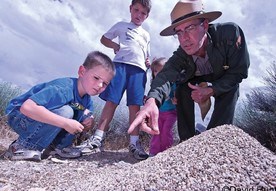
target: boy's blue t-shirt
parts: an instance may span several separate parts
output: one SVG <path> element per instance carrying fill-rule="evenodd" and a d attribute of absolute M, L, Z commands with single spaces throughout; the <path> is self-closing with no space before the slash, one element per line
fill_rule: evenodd
<path fill-rule="evenodd" d="M 33 87 L 28 91 L 22 95 L 15 98 L 11 100 L 6 109 L 6 114 L 9 114 L 15 110 L 19 110 L 22 104 L 28 99 L 32 100 L 39 105 L 43 106 L 49 110 L 53 110 L 61 107 L 65 105 L 80 105 L 84 108 L 93 111 L 93 103 L 90 95 L 87 94 L 82 97 L 81 98 L 78 92 L 77 82 L 78 78 L 58 78 L 60 79 L 53 80 L 49 82 L 38 84 Z M 80 120 L 83 113 L 83 109 L 79 110 L 73 107 L 74 111 L 74 119 Z"/>

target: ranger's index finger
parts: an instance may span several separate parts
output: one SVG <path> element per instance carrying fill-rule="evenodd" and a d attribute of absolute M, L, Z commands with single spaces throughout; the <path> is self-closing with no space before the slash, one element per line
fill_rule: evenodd
<path fill-rule="evenodd" d="M 133 130 L 143 122 L 144 118 L 143 116 L 138 115 L 131 124 L 128 130 L 129 135 L 131 133 L 132 133 Z"/>
<path fill-rule="evenodd" d="M 159 130 L 157 127 L 157 130 L 152 129 L 152 128 L 145 123 L 142 123 L 140 127 L 141 130 L 147 133 L 152 135 L 156 135 L 159 134 Z"/>

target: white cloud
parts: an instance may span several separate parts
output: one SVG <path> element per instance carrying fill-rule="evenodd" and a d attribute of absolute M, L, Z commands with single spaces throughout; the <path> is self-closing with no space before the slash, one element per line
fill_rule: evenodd
<path fill-rule="evenodd" d="M 96 50 L 102 51 L 113 57 L 113 51 L 103 46 L 99 41 L 103 33 L 108 30 L 111 26 L 120 20 L 129 20 L 130 15 L 129 10 L 129 5 L 131 1 L 118 1 L 110 0 L 98 1 L 80 0 L 76 1 L 68 0 L 64 0 L 62 4 L 58 1 L 39 1 L 27 0 L 23 1 L 17 0 L 12 1 L 8 0 L 2 0 L 0 8 L 0 61 L 1 65 L 0 78 L 27 88 L 37 83 L 59 77 L 68 76 L 76 76 L 78 67 L 83 61 L 89 51 Z M 273 4 L 272 0 L 268 0 L 264 2 L 258 2 L 234 0 L 229 2 L 221 0 L 213 1 L 204 0 L 206 11 L 219 10 L 224 13 L 216 22 L 224 22 L 233 21 L 240 25 L 244 31 L 250 53 L 251 64 L 249 72 L 249 78 L 241 84 L 242 89 L 241 93 L 245 94 L 253 87 L 262 85 L 262 76 L 266 74 L 266 69 L 275 59 L 276 45 L 272 43 L 275 38 L 275 22 L 276 14 L 273 8 Z M 169 0 L 159 1 L 152 0 L 152 10 L 147 20 L 145 21 L 144 26 L 151 33 L 151 49 L 152 57 L 158 57 L 163 56 L 170 57 L 178 45 L 177 40 L 172 37 L 163 37 L 159 36 L 160 31 L 170 24 L 170 13 L 177 0 L 173 1 Z"/>

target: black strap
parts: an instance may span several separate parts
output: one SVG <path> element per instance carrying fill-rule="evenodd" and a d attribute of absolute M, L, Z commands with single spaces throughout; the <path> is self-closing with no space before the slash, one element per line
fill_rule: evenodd
<path fill-rule="evenodd" d="M 197 15 L 205 13 L 202 11 L 195 11 L 197 12 L 193 12 L 180 17 L 173 21 L 172 24 L 176 24 L 175 23 L 185 19 L 189 17 L 191 17 Z"/>

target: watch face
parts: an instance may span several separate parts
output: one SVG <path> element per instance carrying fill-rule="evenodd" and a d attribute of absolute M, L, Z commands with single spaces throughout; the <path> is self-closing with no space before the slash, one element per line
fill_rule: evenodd
<path fill-rule="evenodd" d="M 225 70 L 229 69 L 229 66 L 228 65 L 224 65 L 223 68 Z"/>
<path fill-rule="evenodd" d="M 176 82 L 182 82 L 185 78 L 186 71 L 184 68 L 178 75 Z"/>

